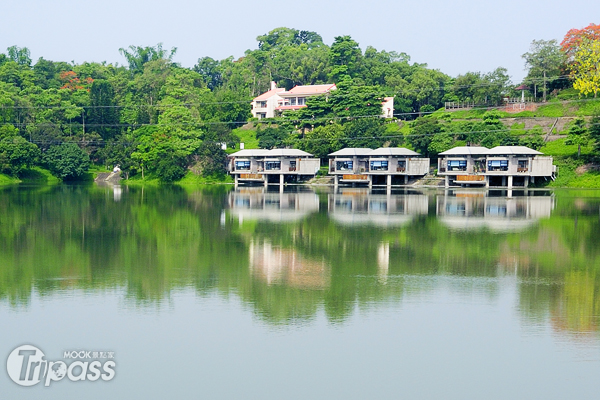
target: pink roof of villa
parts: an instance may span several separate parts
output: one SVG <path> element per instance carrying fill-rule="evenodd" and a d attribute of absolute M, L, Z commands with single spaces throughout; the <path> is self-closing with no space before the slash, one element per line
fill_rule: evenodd
<path fill-rule="evenodd" d="M 324 84 L 320 85 L 312 85 L 296 86 L 284 94 L 291 94 L 295 95 L 302 94 L 321 94 L 326 93 L 336 88 L 335 84 Z"/>
<path fill-rule="evenodd" d="M 276 94 L 280 94 L 281 92 L 285 92 L 285 88 L 277 88 L 270 90 L 260 95 L 253 100 L 258 101 L 267 100 L 271 97 Z"/>

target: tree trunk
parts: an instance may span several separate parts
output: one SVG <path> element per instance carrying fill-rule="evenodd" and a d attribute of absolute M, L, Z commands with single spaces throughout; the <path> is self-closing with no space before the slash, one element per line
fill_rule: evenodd
<path fill-rule="evenodd" d="M 546 79 L 546 72 L 544 69 L 543 76 L 544 77 L 543 80 L 544 85 L 543 96 L 543 101 L 545 104 L 546 100 L 546 94 L 547 90 Z"/>

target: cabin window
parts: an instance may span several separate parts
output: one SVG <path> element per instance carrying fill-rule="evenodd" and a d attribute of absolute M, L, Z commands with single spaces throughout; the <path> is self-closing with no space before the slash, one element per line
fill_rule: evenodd
<path fill-rule="evenodd" d="M 246 198 L 236 198 L 234 202 L 235 207 L 242 208 L 250 208 L 250 199 Z"/>
<path fill-rule="evenodd" d="M 250 161 L 236 161 L 235 164 L 235 169 L 238 170 L 250 170 Z"/>
<path fill-rule="evenodd" d="M 486 208 L 486 215 L 491 216 L 506 216 L 507 214 L 507 206 L 505 205 L 488 205 Z"/>
<path fill-rule="evenodd" d="M 369 202 L 369 210 L 375 213 L 383 213 L 387 212 L 387 201 L 375 201 L 373 200 Z"/>
<path fill-rule="evenodd" d="M 518 172 L 527 172 L 528 170 L 528 160 L 518 160 Z"/>
<path fill-rule="evenodd" d="M 387 171 L 388 169 L 388 161 L 371 161 L 370 164 L 370 170 L 373 171 Z"/>
<path fill-rule="evenodd" d="M 488 171 L 508 171 L 508 160 L 490 160 L 488 163 Z"/>
<path fill-rule="evenodd" d="M 466 171 L 467 165 L 467 161 L 465 160 L 449 160 L 447 164 L 448 166 L 448 171 Z"/>
<path fill-rule="evenodd" d="M 279 161 L 267 161 L 266 160 L 265 165 L 266 170 L 280 170 L 281 168 L 281 162 Z"/>
<path fill-rule="evenodd" d="M 353 169 L 353 161 L 337 161 L 336 164 L 336 170 L 339 171 L 352 171 Z"/>

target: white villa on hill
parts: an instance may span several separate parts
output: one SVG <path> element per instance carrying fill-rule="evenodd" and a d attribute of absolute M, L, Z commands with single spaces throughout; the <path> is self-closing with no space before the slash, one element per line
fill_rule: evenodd
<path fill-rule="evenodd" d="M 326 94 L 333 90 L 337 89 L 335 84 L 310 85 L 296 86 L 288 91 L 283 88 L 278 88 L 275 82 L 271 82 L 271 86 L 270 90 L 253 99 L 252 104 L 252 116 L 259 119 L 268 118 L 274 118 L 278 112 L 289 110 L 295 110 L 305 107 L 307 98 L 313 96 Z M 386 118 L 393 117 L 394 97 L 386 97 L 382 105 L 382 116 Z"/>

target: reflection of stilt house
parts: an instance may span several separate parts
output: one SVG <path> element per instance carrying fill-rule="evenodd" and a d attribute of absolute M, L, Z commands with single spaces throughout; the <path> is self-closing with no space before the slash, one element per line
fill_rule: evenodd
<path fill-rule="evenodd" d="M 525 229 L 541 218 L 549 218 L 554 207 L 554 196 L 527 196 L 505 197 L 492 197 L 485 194 L 489 192 L 473 191 L 458 192 L 451 190 L 444 195 L 437 197 L 436 213 L 442 223 L 452 229 L 478 229 L 485 228 L 495 231 L 505 231 Z"/>
<path fill-rule="evenodd" d="M 319 170 L 320 164 L 320 160 L 308 153 L 297 149 L 274 149 L 272 150 L 242 150 L 229 155 L 230 161 L 228 165 L 228 170 L 230 174 L 234 176 L 236 184 L 243 182 L 249 183 L 256 182 L 266 185 L 270 183 L 274 183 L 282 185 L 287 181 L 293 181 L 295 182 L 313 178 Z"/>
<path fill-rule="evenodd" d="M 329 173 L 334 175 L 336 185 L 342 183 L 364 183 L 370 186 L 377 185 L 407 184 L 409 177 L 421 177 L 428 173 L 429 167 L 429 159 L 420 157 L 420 154 L 405 148 L 381 148 L 374 150 L 366 148 L 346 148 L 330 154 Z"/>
<path fill-rule="evenodd" d="M 416 215 L 426 215 L 428 211 L 428 197 L 423 194 L 397 195 L 371 194 L 368 188 L 348 188 L 329 195 L 328 200 L 328 212 L 331 218 L 342 224 L 351 225 L 355 224 L 359 225 L 363 224 L 385 226 L 397 226 L 409 223 Z"/>
<path fill-rule="evenodd" d="M 554 178 L 556 167 L 552 165 L 553 157 L 545 156 L 540 152 L 524 146 L 498 146 L 491 149 L 473 146 L 463 146 L 454 148 L 441 153 L 438 162 L 438 175 L 445 176 L 445 186 L 456 185 L 471 185 L 512 187 L 517 186 L 527 187 L 530 182 L 534 182 L 536 177 Z"/>
<path fill-rule="evenodd" d="M 313 191 L 303 192 L 265 192 L 264 188 L 258 187 L 245 187 L 229 193 L 228 200 L 230 213 L 241 221 L 246 220 L 288 221 L 292 221 L 301 219 L 312 213 L 318 212 L 319 208 L 319 198 Z"/>

